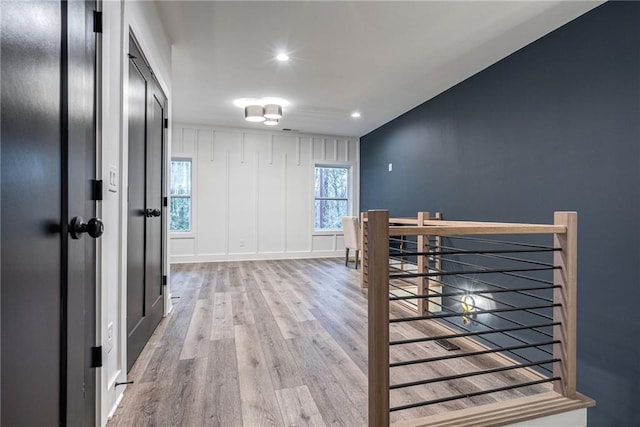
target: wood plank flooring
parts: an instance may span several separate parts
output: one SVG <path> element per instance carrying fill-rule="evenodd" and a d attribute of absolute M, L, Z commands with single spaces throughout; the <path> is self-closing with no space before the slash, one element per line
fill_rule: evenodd
<path fill-rule="evenodd" d="M 359 271 L 345 267 L 341 259 L 299 260 L 211 263 L 172 265 L 171 277 L 175 307 L 172 313 L 163 320 L 131 370 L 128 379 L 136 382 L 127 388 L 122 402 L 108 426 L 248 426 L 339 426 L 358 427 L 367 425 L 367 295 L 359 288 Z M 531 376 L 520 370 L 391 392 L 392 406 L 531 380 Z M 487 356 L 392 369 L 391 384 L 499 366 L 501 362 L 494 357 Z M 543 385 L 392 413 L 392 421 L 407 419 L 528 395 L 547 390 Z M 433 342 L 395 347 L 391 351 L 391 362 L 447 353 Z M 420 337 L 435 331 L 427 322 L 411 322 L 418 325 L 391 324 L 391 340 Z M 474 348 L 473 343 L 456 341 L 463 351 Z"/>

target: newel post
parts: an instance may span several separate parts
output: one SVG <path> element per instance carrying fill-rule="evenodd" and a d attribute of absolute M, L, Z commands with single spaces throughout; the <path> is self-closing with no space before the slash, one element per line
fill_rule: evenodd
<path fill-rule="evenodd" d="M 368 361 L 369 427 L 388 427 L 390 423 L 389 402 L 389 243 L 389 211 L 371 210 L 368 214 L 368 328 Z"/>
<path fill-rule="evenodd" d="M 554 344 L 553 352 L 555 358 L 560 358 L 561 362 L 554 364 L 554 376 L 561 377 L 560 381 L 554 383 L 554 390 L 566 397 L 573 399 L 576 395 L 577 320 L 577 212 L 554 212 L 554 225 L 561 225 L 566 227 L 566 233 L 554 233 L 554 247 L 562 250 L 554 252 L 554 265 L 561 268 L 554 270 L 553 280 L 555 285 L 559 285 L 559 288 L 554 289 L 554 303 L 561 305 L 554 308 L 554 321 L 562 323 L 554 327 L 554 340 L 559 340 L 560 344 Z"/>

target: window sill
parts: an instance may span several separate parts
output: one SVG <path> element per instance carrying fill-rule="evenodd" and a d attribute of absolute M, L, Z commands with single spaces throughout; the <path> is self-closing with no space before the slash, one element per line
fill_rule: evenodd
<path fill-rule="evenodd" d="M 195 239 L 195 233 L 192 231 L 188 232 L 170 232 L 169 235 L 170 239 Z"/>
<path fill-rule="evenodd" d="M 339 229 L 334 229 L 336 230 L 313 230 L 312 235 L 313 236 L 318 236 L 337 235 L 342 235 L 344 234 L 343 230 Z"/>

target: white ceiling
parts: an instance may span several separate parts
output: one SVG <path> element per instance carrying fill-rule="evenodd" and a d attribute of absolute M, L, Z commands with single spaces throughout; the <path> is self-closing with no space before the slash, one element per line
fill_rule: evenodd
<path fill-rule="evenodd" d="M 602 3 L 602 1 L 566 1 L 490 1 L 350 2 L 308 1 L 292 2 L 198 1 L 160 1 L 156 4 L 173 46 L 172 94 L 174 120 L 180 122 L 266 129 L 263 124 L 252 124 L 243 120 L 243 111 L 233 105 L 234 98 L 276 96 L 292 101 L 277 129 L 290 128 L 306 133 L 353 136 L 362 136 Z M 280 63 L 273 57 L 281 48 L 291 55 L 289 63 Z M 353 119 L 349 116 L 354 109 L 363 113 L 361 118 Z"/>

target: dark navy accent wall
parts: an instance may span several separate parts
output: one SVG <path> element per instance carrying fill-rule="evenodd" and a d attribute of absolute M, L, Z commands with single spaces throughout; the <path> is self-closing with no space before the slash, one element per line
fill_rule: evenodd
<path fill-rule="evenodd" d="M 419 210 L 442 211 L 447 219 L 535 222 L 552 223 L 554 210 L 577 210 L 579 217 L 578 391 L 597 399 L 597 406 L 589 411 L 589 426 L 640 426 L 640 2 L 609 2 L 599 7 L 361 138 L 361 209 L 389 209 L 393 216 L 414 216 Z M 391 161 L 394 171 L 387 171 Z"/>

